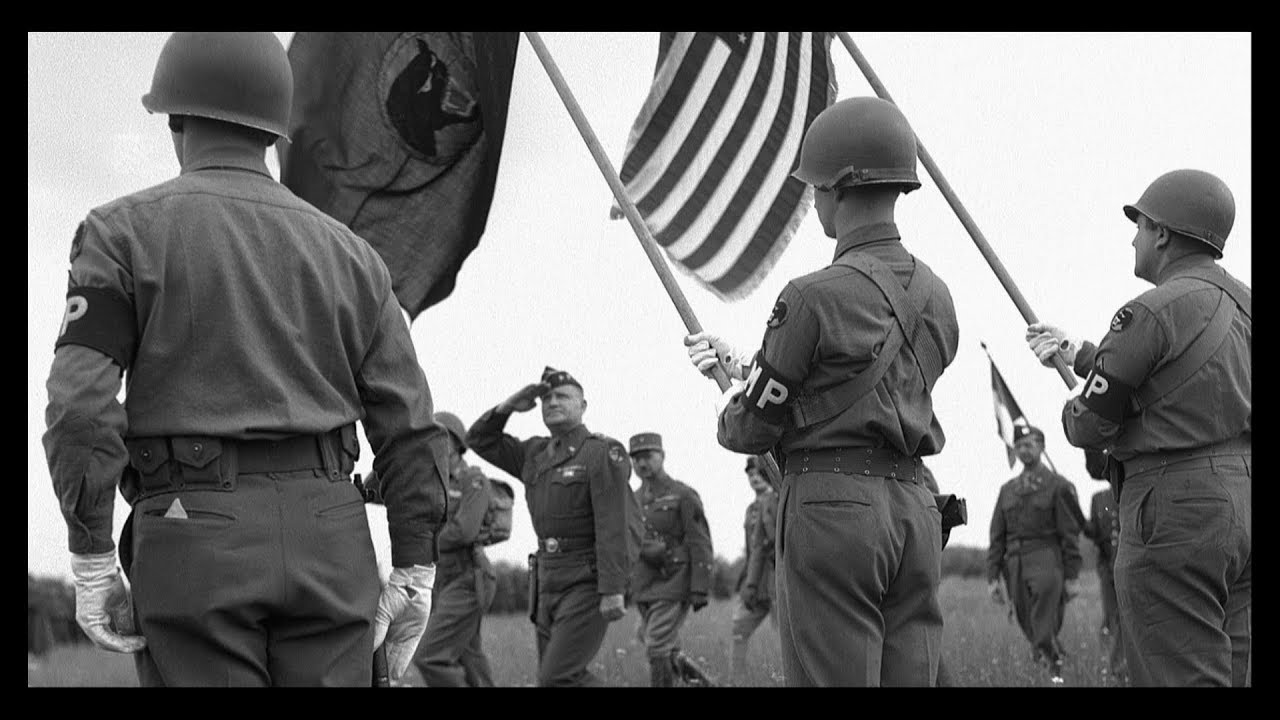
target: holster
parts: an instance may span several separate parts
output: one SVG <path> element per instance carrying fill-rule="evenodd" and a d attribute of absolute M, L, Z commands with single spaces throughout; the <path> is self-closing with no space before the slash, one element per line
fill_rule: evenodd
<path fill-rule="evenodd" d="M 953 494 L 935 494 L 935 501 L 941 513 L 942 530 L 945 532 L 959 525 L 967 524 L 967 508 L 966 501 Z"/>
<path fill-rule="evenodd" d="M 529 617 L 530 621 L 536 625 L 537 619 L 538 579 L 538 566 L 536 554 L 531 553 L 528 557 L 528 563 L 529 573 L 527 603 L 528 601 Z"/>

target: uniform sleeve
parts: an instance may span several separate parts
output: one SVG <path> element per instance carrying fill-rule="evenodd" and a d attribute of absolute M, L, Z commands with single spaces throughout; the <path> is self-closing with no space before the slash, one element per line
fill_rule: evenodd
<path fill-rule="evenodd" d="M 759 500 L 759 511 L 752 529 L 750 544 L 751 549 L 745 585 L 758 587 L 763 574 L 765 562 L 775 544 L 774 537 L 776 533 L 776 493 L 765 493 Z"/>
<path fill-rule="evenodd" d="M 1156 316 L 1141 303 L 1133 302 L 1120 309 L 1112 319 L 1111 328 L 1099 345 L 1080 395 L 1068 401 L 1062 412 L 1063 427 L 1068 440 L 1076 447 L 1101 449 L 1106 447 L 1120 434 L 1125 420 L 1132 412 L 1132 397 L 1135 390 L 1142 385 L 1169 350 L 1167 333 Z"/>
<path fill-rule="evenodd" d="M 1083 517 L 1074 488 L 1065 478 L 1059 478 L 1060 484 L 1055 493 L 1056 500 L 1055 517 L 1057 527 L 1056 532 L 1059 538 L 1064 566 L 1064 575 L 1066 579 L 1077 579 L 1082 562 L 1078 540 Z"/>
<path fill-rule="evenodd" d="M 777 300 L 762 341 L 762 347 L 756 354 L 743 390 L 728 403 L 718 420 L 717 438 L 722 446 L 734 452 L 757 454 L 769 451 L 776 445 L 790 421 L 790 407 L 802 383 L 806 379 L 819 337 L 818 319 L 793 283 L 787 283 Z"/>
<path fill-rule="evenodd" d="M 681 496 L 681 513 L 684 541 L 689 550 L 691 570 L 690 593 L 709 594 L 714 566 L 713 548 L 708 524 L 700 498 L 695 491 L 691 490 Z"/>
<path fill-rule="evenodd" d="M 121 335 L 121 329 L 110 327 L 111 318 L 119 319 L 123 314 L 95 315 L 94 301 L 104 298 L 120 307 L 132 308 L 130 257 L 127 247 L 107 230 L 102 220 L 92 215 L 78 228 L 72 244 L 68 300 L 47 384 L 46 431 L 42 438 L 51 479 L 68 531 L 68 549 L 75 554 L 108 552 L 114 548 L 112 532 L 115 491 L 129 458 L 123 440 L 127 430 L 127 414 L 117 399 L 122 383 L 122 367 L 127 364 L 109 354 L 111 348 L 97 347 L 73 339 Z M 98 293 L 86 309 L 70 299 L 77 288 L 91 288 Z M 86 333 L 74 326 L 93 322 L 94 330 Z"/>
<path fill-rule="evenodd" d="M 434 563 L 435 536 L 445 520 L 447 497 L 443 479 L 447 476 L 448 432 L 434 422 L 430 390 L 417 358 L 407 325 L 395 300 L 387 277 L 386 291 L 380 311 L 378 329 L 356 377 L 357 387 L 365 413 L 363 420 L 366 435 L 374 454 L 373 468 L 381 480 L 381 492 L 386 506 L 392 565 L 398 567 Z"/>
<path fill-rule="evenodd" d="M 987 578 L 989 582 L 1002 578 L 1004 567 L 1004 559 L 1006 548 L 1006 539 L 1007 529 L 1004 514 L 1001 510 L 1004 493 L 1003 488 L 999 493 L 996 505 L 993 510 L 989 533 L 989 547 L 987 559 Z"/>
<path fill-rule="evenodd" d="M 522 472 L 525 459 L 524 447 L 521 441 L 512 435 L 502 432 L 510 417 L 510 413 L 500 413 L 496 407 L 486 412 L 475 421 L 467 432 L 467 443 L 474 452 L 489 463 L 503 470 L 518 480 L 522 480 Z"/>
<path fill-rule="evenodd" d="M 488 480 L 479 469 L 467 467 L 463 469 L 456 485 L 461 487 L 462 495 L 458 502 L 458 508 L 442 529 L 438 541 L 438 546 L 441 551 L 457 550 L 473 545 L 476 541 L 489 505 L 489 495 Z"/>
<path fill-rule="evenodd" d="M 615 440 L 609 440 L 606 446 L 594 447 L 588 472 L 594 519 L 596 561 L 598 574 L 598 592 L 602 595 L 620 594 L 625 592 L 631 568 L 628 556 L 628 505 L 635 502 L 629 483 L 631 464 L 624 447 Z"/>
<path fill-rule="evenodd" d="M 749 505 L 744 518 L 744 548 L 743 565 L 741 566 L 735 586 L 735 592 L 740 592 L 745 583 L 746 579 L 748 575 L 753 555 L 752 548 L 753 535 L 755 527 L 755 523 L 750 521 L 752 509 Z M 759 501 L 753 501 L 753 505 Z"/>

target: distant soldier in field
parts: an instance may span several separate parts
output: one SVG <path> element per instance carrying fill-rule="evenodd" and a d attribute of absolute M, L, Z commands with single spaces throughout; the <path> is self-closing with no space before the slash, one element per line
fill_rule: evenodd
<path fill-rule="evenodd" d="M 612 438 L 589 431 L 581 421 L 588 404 L 581 385 L 571 374 L 546 367 L 539 383 L 529 384 L 477 419 L 467 434 L 467 443 L 480 457 L 522 481 L 539 549 L 530 559 L 530 618 L 536 625 L 539 686 L 603 685 L 602 680 L 586 669 L 603 642 L 609 623 L 625 616 L 624 598 L 639 539 L 640 510 L 628 483 L 632 468 L 623 444 Z M 541 399 L 543 421 L 552 435 L 521 440 L 502 431 L 512 413 L 532 410 Z"/>
<path fill-rule="evenodd" d="M 1084 534 L 1093 542 L 1097 550 L 1096 571 L 1099 578 L 1099 587 L 1103 611 L 1103 616 L 1099 632 L 1103 647 L 1108 652 L 1109 664 L 1107 670 L 1116 679 L 1123 682 L 1127 675 L 1123 653 L 1123 647 L 1114 580 L 1115 553 L 1119 546 L 1119 533 L 1118 510 L 1113 490 L 1109 487 L 1099 491 L 1092 496 L 1089 518 L 1083 529 Z M 1105 473 L 1105 459 L 1100 452 L 1086 451 L 1089 474 L 1096 480 L 1107 480 Z"/>
<path fill-rule="evenodd" d="M 777 495 L 766 479 L 758 457 L 750 456 L 746 463 L 746 475 L 750 486 L 756 496 L 746 510 L 744 522 L 745 546 L 744 564 L 738 580 L 739 604 L 733 613 L 731 670 L 736 682 L 745 682 L 750 638 L 768 616 L 776 627 L 777 619 L 773 601 L 775 590 L 775 547 Z"/>
<path fill-rule="evenodd" d="M 992 514 L 987 569 L 989 588 L 993 600 L 999 604 L 1012 601 L 1019 626 L 1032 645 L 1034 660 L 1048 664 L 1054 684 L 1062 683 L 1063 652 L 1058 636 L 1062 626 L 1066 602 L 1078 594 L 1078 574 L 1081 562 L 1078 546 L 1081 513 L 1073 486 L 1067 479 L 1045 467 L 1041 461 L 1044 445 L 1044 433 L 1035 427 L 1019 425 L 1015 429 L 1014 449 L 1023 466 L 1022 472 L 1001 487 L 996 507 Z"/>
<path fill-rule="evenodd" d="M 656 687 L 669 687 L 683 674 L 680 660 L 679 631 L 691 609 L 696 612 L 706 606 L 714 567 L 709 528 L 699 495 L 694 489 L 668 475 L 664 467 L 665 453 L 658 433 L 641 433 L 630 438 L 629 449 L 635 471 L 643 482 L 638 493 L 644 516 L 645 535 L 633 576 L 633 597 L 641 617 L 639 634 L 646 647 L 650 665 L 650 685 Z"/>

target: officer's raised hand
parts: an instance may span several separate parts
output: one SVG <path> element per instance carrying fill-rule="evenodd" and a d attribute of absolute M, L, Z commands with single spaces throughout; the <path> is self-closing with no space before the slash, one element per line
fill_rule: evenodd
<path fill-rule="evenodd" d="M 690 594 L 690 600 L 693 611 L 696 612 L 707 606 L 708 602 L 708 597 L 706 593 L 695 592 Z"/>
<path fill-rule="evenodd" d="M 374 645 L 375 650 L 385 642 L 389 680 L 398 680 L 407 669 L 425 630 L 430 613 L 435 571 L 435 565 L 414 565 L 393 568 L 389 580 L 380 597 L 375 620 Z"/>
<path fill-rule="evenodd" d="M 749 359 L 719 336 L 704 332 L 685 336 L 684 343 L 687 347 L 691 363 L 706 376 L 711 377 L 713 370 L 717 363 L 723 364 L 729 377 L 736 380 L 745 380 L 750 363 Z"/>
<path fill-rule="evenodd" d="M 1073 365 L 1081 344 L 1080 339 L 1055 326 L 1044 323 L 1035 323 L 1027 326 L 1025 338 L 1029 347 L 1043 365 L 1047 367 L 1052 367 L 1054 354 L 1060 355 L 1069 368 Z"/>
<path fill-rule="evenodd" d="M 624 598 L 623 594 L 610 594 L 601 596 L 600 607 L 600 611 L 607 621 L 612 622 L 622 618 L 625 614 Z"/>
<path fill-rule="evenodd" d="M 117 567 L 115 551 L 97 554 L 72 554 L 72 567 L 75 583 L 76 621 L 96 646 L 109 651 L 125 653 L 138 652 L 146 647 L 146 640 L 135 631 L 131 598 Z"/>
<path fill-rule="evenodd" d="M 988 582 L 989 592 L 992 599 L 997 605 L 1004 605 L 1007 601 L 1006 592 L 1003 583 L 998 580 Z"/>
<path fill-rule="evenodd" d="M 550 386 L 544 382 L 540 382 L 527 385 L 504 401 L 496 409 L 501 413 L 524 412 L 534 409 L 537 399 L 550 390 Z"/>

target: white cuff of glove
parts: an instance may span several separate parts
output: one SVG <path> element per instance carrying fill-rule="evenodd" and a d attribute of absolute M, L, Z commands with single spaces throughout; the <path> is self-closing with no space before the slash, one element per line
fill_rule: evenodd
<path fill-rule="evenodd" d="M 717 421 L 731 402 L 732 403 L 734 398 L 742 393 L 745 387 L 745 383 L 740 381 L 735 381 L 730 383 L 729 387 L 718 397 L 715 403 L 715 409 Z"/>
<path fill-rule="evenodd" d="M 374 650 L 385 644 L 389 676 L 391 680 L 398 680 L 407 669 L 425 629 L 430 613 L 436 566 L 432 564 L 392 568 L 389 580 L 380 597 L 375 621 Z"/>
<path fill-rule="evenodd" d="M 140 651 L 146 646 L 145 639 L 136 634 L 131 597 L 116 562 L 116 551 L 94 554 L 72 554 L 71 565 L 74 578 L 76 614 L 77 623 L 96 646 L 110 651 L 128 653 Z"/>

